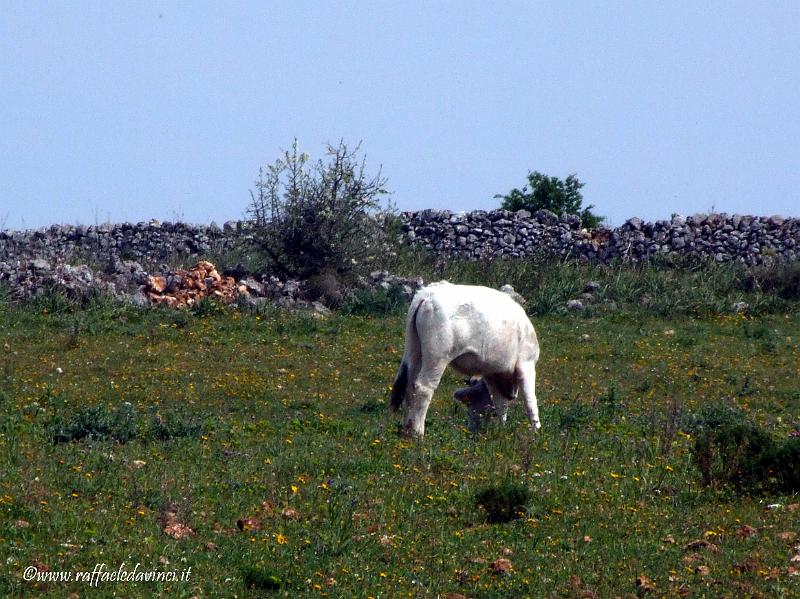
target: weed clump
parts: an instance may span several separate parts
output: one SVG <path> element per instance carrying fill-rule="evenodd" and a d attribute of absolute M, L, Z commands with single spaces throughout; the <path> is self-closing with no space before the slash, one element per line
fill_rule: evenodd
<path fill-rule="evenodd" d="M 85 408 L 73 414 L 71 418 L 56 417 L 50 425 L 50 436 L 54 444 L 65 443 L 87 439 L 109 439 L 121 443 L 125 443 L 136 437 L 139 431 L 135 410 L 130 404 L 124 404 L 120 407 L 112 410 L 100 405 Z"/>
<path fill-rule="evenodd" d="M 400 286 L 392 286 L 387 289 L 383 288 L 356 290 L 342 307 L 342 312 L 346 314 L 370 316 L 377 316 L 399 314 L 403 313 L 409 304 Z"/>
<path fill-rule="evenodd" d="M 800 491 L 800 438 L 795 437 L 770 447 L 765 453 L 760 464 L 770 479 L 774 488 L 779 492 L 792 493 Z"/>
<path fill-rule="evenodd" d="M 800 299 L 800 262 L 787 264 L 771 264 L 755 269 L 744 278 L 741 286 L 748 291 L 759 291 L 763 293 L 776 295 L 782 299 L 791 301 Z"/>
<path fill-rule="evenodd" d="M 593 416 L 593 410 L 582 403 L 576 402 L 565 408 L 557 410 L 555 417 L 559 430 L 564 431 L 581 430 L 589 423 Z"/>
<path fill-rule="evenodd" d="M 164 416 L 156 415 L 152 418 L 150 426 L 150 435 L 157 440 L 164 441 L 176 438 L 196 438 L 200 436 L 203 428 L 202 424 L 189 419 L 185 415 L 181 415 L 173 412 L 169 412 Z"/>
<path fill-rule="evenodd" d="M 249 565 L 242 567 L 241 572 L 243 581 L 246 588 L 259 591 L 276 591 L 280 589 L 281 585 L 281 579 L 273 572 L 262 567 Z"/>
<path fill-rule="evenodd" d="M 155 414 L 144 421 L 132 404 L 125 402 L 121 406 L 112 409 L 104 405 L 97 405 L 81 409 L 68 416 L 58 413 L 52 417 L 47 427 L 52 442 L 56 444 L 87 440 L 108 440 L 123 444 L 135 439 L 153 439 L 159 441 L 167 441 L 174 438 L 196 438 L 202 434 L 203 425 L 183 414 L 169 412 L 164 415 Z"/>
<path fill-rule="evenodd" d="M 531 492 L 526 486 L 510 481 L 506 481 L 498 485 L 490 485 L 482 489 L 475 494 L 475 504 L 485 512 L 486 521 L 490 523 L 506 523 L 523 516 L 527 513 L 527 505 L 531 497 Z"/>
<path fill-rule="evenodd" d="M 207 318 L 221 315 L 225 313 L 226 309 L 222 303 L 213 299 L 204 298 L 191 306 L 191 311 L 197 318 Z"/>
<path fill-rule="evenodd" d="M 704 486 L 730 486 L 740 491 L 793 492 L 800 490 L 800 439 L 795 438 L 784 441 L 776 441 L 766 430 L 749 420 L 743 412 L 727 404 L 719 403 L 708 406 L 692 417 L 686 428 L 694 435 L 694 444 L 692 448 L 692 458 L 700 473 Z"/>

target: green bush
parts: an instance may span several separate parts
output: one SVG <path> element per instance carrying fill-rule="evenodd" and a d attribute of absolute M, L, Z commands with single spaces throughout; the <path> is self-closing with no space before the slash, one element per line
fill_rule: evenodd
<path fill-rule="evenodd" d="M 761 466 L 765 453 L 773 447 L 769 434 L 751 423 L 743 422 L 736 424 L 726 424 L 720 427 L 706 430 L 696 437 L 692 451 L 693 460 L 700 471 L 703 483 L 707 486 L 730 484 L 736 487 L 753 487 L 762 483 L 763 472 Z"/>
<path fill-rule="evenodd" d="M 528 173 L 528 184 L 521 189 L 514 188 L 506 195 L 496 195 L 495 197 L 503 199 L 502 208 L 514 211 L 525 209 L 532 212 L 542 209 L 548 210 L 556 214 L 571 214 L 579 216 L 584 227 L 591 228 L 598 228 L 605 218 L 594 214 L 591 210 L 594 206 L 590 205 L 584 208 L 582 205 L 583 197 L 580 190 L 585 184 L 577 179 L 576 174 L 571 174 L 563 181 L 559 178 L 545 175 L 537 171 Z"/>
<path fill-rule="evenodd" d="M 596 415 L 595 410 L 578 401 L 564 408 L 556 405 L 553 416 L 557 423 L 559 430 L 564 431 L 574 430 L 579 431 L 583 429 L 591 420 Z"/>
<path fill-rule="evenodd" d="M 4 283 L 0 283 L 0 314 L 1 314 L 7 311 L 11 302 L 11 292 L 8 286 Z"/>
<path fill-rule="evenodd" d="M 150 435 L 157 440 L 164 441 L 176 438 L 197 438 L 203 433 L 203 425 L 184 414 L 178 414 L 174 412 L 168 412 L 164 415 L 156 414 L 151 418 L 150 427 Z"/>
<path fill-rule="evenodd" d="M 26 300 L 26 306 L 38 313 L 57 315 L 72 313 L 81 307 L 80 302 L 76 299 L 69 296 L 62 290 L 52 287 L 53 288 L 44 289 L 43 292 Z"/>
<path fill-rule="evenodd" d="M 800 262 L 794 262 L 789 264 L 774 263 L 756 268 L 749 272 L 742 282 L 741 287 L 749 291 L 759 291 L 766 294 L 775 295 L 785 300 L 800 300 Z"/>
<path fill-rule="evenodd" d="M 705 408 L 691 418 L 685 427 L 695 435 L 692 450 L 693 463 L 698 467 L 704 486 L 731 486 L 742 491 L 785 492 L 790 493 L 800 491 L 800 439 L 794 438 L 782 442 L 775 441 L 767 431 L 750 421 L 744 413 L 724 403 L 716 403 Z"/>
<path fill-rule="evenodd" d="M 523 516 L 527 513 L 527 505 L 531 497 L 531 492 L 526 486 L 509 481 L 505 481 L 497 485 L 490 485 L 478 491 L 475 495 L 475 503 L 484 512 L 486 521 L 490 523 L 505 523 Z"/>
<path fill-rule="evenodd" d="M 226 312 L 226 308 L 222 303 L 211 298 L 203 298 L 193 304 L 190 309 L 193 315 L 200 318 L 204 318 L 217 316 Z"/>

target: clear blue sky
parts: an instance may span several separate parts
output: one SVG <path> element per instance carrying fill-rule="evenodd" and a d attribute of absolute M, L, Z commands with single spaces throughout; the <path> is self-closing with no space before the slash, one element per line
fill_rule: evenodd
<path fill-rule="evenodd" d="M 51 224 L 150 220 L 223 221 L 242 217 L 258 167 L 273 160 L 298 137 L 302 149 L 317 157 L 326 142 L 362 140 L 369 166 L 382 166 L 398 208 L 490 209 L 498 204 L 493 196 L 524 184 L 528 169 L 563 177 L 574 172 L 585 183 L 584 198 L 615 225 L 634 215 L 652 219 L 710 211 L 800 216 L 800 2 L 410 2 L 350 2 L 3 2 L 0 8 L 0 224 L 13 229 Z"/>

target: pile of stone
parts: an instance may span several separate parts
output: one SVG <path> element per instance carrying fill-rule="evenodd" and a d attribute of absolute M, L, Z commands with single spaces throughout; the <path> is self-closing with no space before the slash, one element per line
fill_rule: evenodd
<path fill-rule="evenodd" d="M 235 302 L 240 295 L 249 295 L 248 288 L 244 285 L 237 284 L 236 280 L 229 276 L 224 277 L 219 274 L 214 264 L 207 261 L 201 261 L 188 270 L 179 269 L 164 276 L 149 276 L 144 290 L 150 302 L 156 305 L 165 305 L 172 308 L 190 307 L 204 298 L 209 298 L 227 304 Z"/>

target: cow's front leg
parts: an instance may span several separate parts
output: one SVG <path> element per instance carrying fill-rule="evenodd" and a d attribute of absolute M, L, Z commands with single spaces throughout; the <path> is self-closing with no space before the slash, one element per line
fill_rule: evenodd
<path fill-rule="evenodd" d="M 521 392 L 525 407 L 525 410 L 530 422 L 532 429 L 537 430 L 541 428 L 539 417 L 538 405 L 535 393 L 535 362 L 530 362 L 520 366 L 518 379 Z"/>
<path fill-rule="evenodd" d="M 504 397 L 499 394 L 494 397 L 495 412 L 498 418 L 502 424 L 506 424 L 507 418 L 509 404 L 508 400 Z"/>

